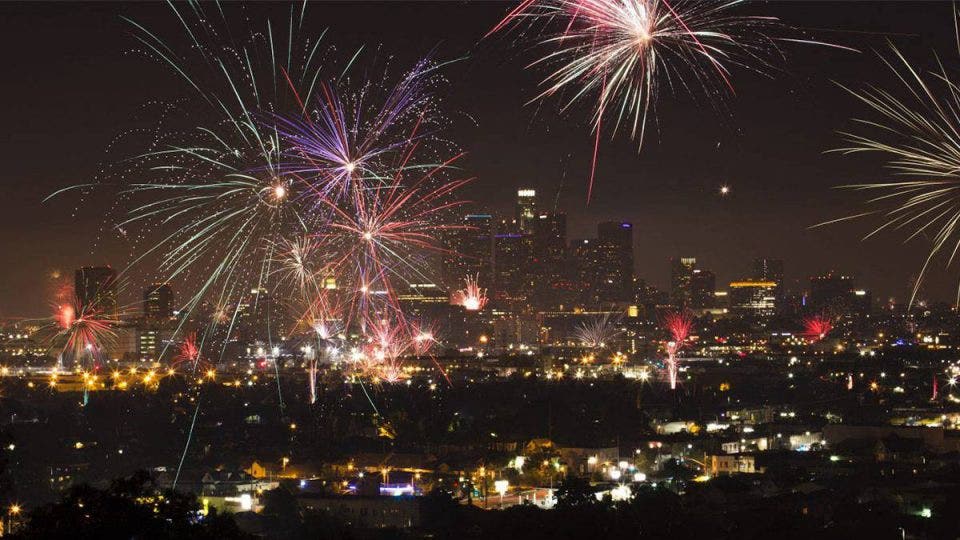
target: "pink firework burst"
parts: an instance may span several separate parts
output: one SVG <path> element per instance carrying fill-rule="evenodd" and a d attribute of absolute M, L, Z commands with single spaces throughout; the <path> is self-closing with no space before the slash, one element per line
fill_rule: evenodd
<path fill-rule="evenodd" d="M 683 347 L 690 334 L 693 322 L 691 316 L 686 312 L 681 311 L 667 314 L 663 320 L 663 325 L 669 332 L 671 336 L 671 341 L 667 342 L 666 347 L 667 357 L 665 360 L 667 374 L 671 389 L 676 389 L 679 366 L 679 359 L 678 354 Z"/>

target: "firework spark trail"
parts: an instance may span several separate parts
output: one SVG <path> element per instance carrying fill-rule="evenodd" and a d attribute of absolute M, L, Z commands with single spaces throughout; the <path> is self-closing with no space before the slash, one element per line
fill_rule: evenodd
<path fill-rule="evenodd" d="M 201 403 L 201 395 L 198 393 L 197 402 L 188 432 L 183 452 L 180 458 L 175 476 L 172 484 L 172 488 L 175 489 L 191 443 Z"/>
<path fill-rule="evenodd" d="M 864 239 L 886 232 L 894 231 L 904 233 L 904 243 L 929 234 L 932 244 L 912 289 L 909 305 L 914 303 L 932 262 L 939 256 L 945 256 L 947 267 L 954 261 L 960 249 L 960 119 L 960 89 L 938 57 L 936 71 L 925 72 L 917 67 L 896 48 L 891 46 L 893 59 L 882 59 L 900 84 L 905 97 L 898 97 L 896 91 L 871 84 L 860 90 L 843 87 L 875 116 L 871 119 L 855 119 L 857 130 L 842 132 L 849 145 L 835 151 L 845 154 L 869 153 L 882 155 L 896 180 L 839 186 L 846 189 L 875 193 L 866 200 L 866 211 L 822 223 L 815 227 L 866 217 L 877 218 L 880 222 Z M 960 303 L 960 285 L 956 297 Z"/>
<path fill-rule="evenodd" d="M 672 4 L 664 0 L 525 0 L 508 14 L 490 33 L 501 31 L 515 22 L 524 21 L 544 27 L 544 33 L 535 39 L 548 51 L 529 66 L 547 69 L 535 101 L 569 91 L 561 106 L 563 111 L 582 101 L 594 100 L 591 123 L 596 134 L 592 179 L 604 115 L 611 115 L 610 127 L 614 135 L 626 126 L 630 135 L 642 147 L 649 117 L 664 87 L 689 93 L 699 92 L 712 98 L 722 95 L 721 88 L 731 92 L 730 67 L 739 66 L 764 72 L 771 67 L 763 57 L 776 48 L 775 42 L 764 33 L 776 25 L 773 18 L 738 16 L 731 12 L 741 1 L 717 2 L 678 0 Z"/>
<path fill-rule="evenodd" d="M 169 68 L 208 104 L 215 118 L 201 128 L 164 137 L 168 141 L 136 158 L 157 179 L 128 185 L 121 195 L 137 202 L 118 226 L 136 226 L 160 238 L 140 242 L 147 246 L 134 263 L 159 254 L 159 270 L 168 281 L 176 277 L 201 280 L 182 311 L 189 314 L 212 294 L 218 306 L 239 306 L 250 289 L 295 287 L 304 298 L 317 294 L 317 271 L 330 274 L 357 292 L 347 321 L 367 325 L 369 311 L 397 310 L 393 281 L 425 276 L 422 250 L 434 249 L 436 234 L 448 227 L 438 222 L 461 202 L 448 199 L 466 180 L 446 181 L 447 172 L 462 155 L 437 160 L 423 159 L 425 153 L 436 155 L 436 136 L 443 122 L 431 93 L 440 65 L 427 58 L 417 63 L 395 83 L 360 77 L 359 84 L 344 78 L 357 53 L 334 81 L 321 76 L 319 38 L 297 47 L 291 10 L 288 39 L 282 40 L 267 19 L 265 33 L 236 41 L 233 33 L 216 29 L 195 9 L 193 14 L 170 5 L 192 45 L 183 52 L 132 20 L 135 35 L 151 57 Z M 340 259 L 325 262 L 313 260 L 320 245 L 329 253 L 341 253 Z M 278 54 L 280 41 L 286 41 L 286 54 Z M 267 336 L 272 349 L 273 330 Z"/>
<path fill-rule="evenodd" d="M 54 316 L 56 331 L 54 342 L 63 342 L 60 351 L 60 356 L 66 355 L 76 361 L 88 355 L 96 361 L 104 347 L 116 341 L 117 337 L 114 328 L 117 323 L 116 315 L 111 315 L 97 307 L 96 301 L 84 304 L 76 295 L 71 302 L 57 306 Z"/>
<path fill-rule="evenodd" d="M 593 317 L 577 326 L 574 333 L 575 338 L 581 345 L 590 349 L 601 349 L 605 347 L 622 332 L 616 327 L 617 321 L 609 312 L 602 315 Z"/>
<path fill-rule="evenodd" d="M 672 390 L 676 390 L 678 372 L 680 363 L 678 355 L 683 348 L 691 330 L 693 321 L 689 314 L 685 312 L 676 312 L 665 315 L 663 322 L 663 326 L 670 332 L 671 340 L 666 345 L 667 357 L 666 364 L 669 383 Z"/>

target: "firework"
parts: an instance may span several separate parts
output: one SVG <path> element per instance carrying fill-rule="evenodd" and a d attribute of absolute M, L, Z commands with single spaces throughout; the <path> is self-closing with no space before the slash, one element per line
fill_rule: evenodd
<path fill-rule="evenodd" d="M 600 349 L 605 347 L 622 332 L 616 327 L 616 320 L 612 318 L 610 313 L 606 313 L 592 318 L 579 324 L 575 330 L 574 335 L 581 346 L 591 349 Z"/>
<path fill-rule="evenodd" d="M 64 358 L 68 358 L 75 363 L 91 360 L 96 368 L 103 350 L 116 342 L 117 336 L 114 329 L 118 321 L 116 315 L 101 307 L 101 302 L 96 298 L 86 302 L 72 292 L 68 295 L 69 300 L 55 304 L 51 323 L 48 327 L 52 336 L 50 340 L 52 346 L 58 355 L 58 367 L 62 366 Z"/>
<path fill-rule="evenodd" d="M 467 276 L 465 279 L 465 287 L 455 292 L 452 296 L 452 304 L 461 306 L 468 311 L 478 311 L 483 309 L 487 303 L 486 289 L 479 287 L 478 282 L 480 276 Z"/>
<path fill-rule="evenodd" d="M 817 342 L 825 338 L 833 328 L 833 324 L 830 318 L 821 314 L 822 315 L 811 316 L 803 320 L 804 325 L 803 336 L 811 343 Z"/>
<path fill-rule="evenodd" d="M 921 267 L 911 293 L 910 304 L 914 302 L 931 263 L 939 256 L 945 256 L 947 265 L 953 262 L 960 248 L 960 174 L 960 120 L 956 117 L 960 104 L 960 90 L 941 63 L 938 71 L 926 73 L 912 63 L 894 47 L 892 60 L 883 60 L 902 86 L 902 98 L 897 96 L 897 91 L 871 85 L 859 90 L 843 87 L 873 114 L 873 118 L 856 120 L 857 130 L 843 133 L 849 146 L 836 150 L 845 154 L 866 153 L 879 154 L 887 160 L 886 165 L 896 179 L 888 181 L 849 185 L 840 187 L 874 194 L 866 200 L 866 211 L 819 224 L 820 226 L 858 218 L 877 218 L 881 223 L 865 235 L 864 239 L 889 231 L 902 232 L 906 241 L 929 235 L 932 245 Z"/>
<path fill-rule="evenodd" d="M 196 374 L 199 371 L 203 373 L 209 372 L 213 367 L 211 363 L 204 359 L 201 353 L 201 345 L 198 343 L 196 333 L 189 333 L 183 340 L 177 348 L 177 352 L 170 366 L 170 370 L 175 370 L 182 366 L 188 366 L 192 374 Z"/>
<path fill-rule="evenodd" d="M 327 61 L 336 51 L 302 32 L 304 10 L 293 10 L 282 24 L 248 19 L 241 33 L 222 12 L 205 14 L 210 5 L 171 6 L 186 39 L 168 40 L 130 20 L 132 31 L 146 56 L 169 69 L 193 96 L 165 106 L 147 141 L 120 162 L 107 184 L 121 187 L 112 224 L 129 234 L 134 265 L 155 268 L 161 281 L 178 280 L 186 290 L 179 331 L 210 309 L 211 323 L 203 333 L 208 354 L 215 330 L 222 357 L 238 326 L 258 351 L 277 351 L 277 328 L 293 341 L 298 339 L 308 373 L 311 403 L 316 400 L 317 365 L 346 351 L 357 374 L 376 380 L 395 381 L 402 377 L 404 356 L 428 354 L 435 341 L 403 314 L 396 292 L 398 284 L 429 281 L 433 259 L 446 252 L 437 238 L 446 230 L 462 227 L 452 214 L 462 203 L 455 194 L 467 181 L 453 172 L 462 153 L 441 134 L 447 123 L 435 94 L 443 64 L 426 57 L 405 71 L 366 69 L 354 75 L 359 50 L 346 63 Z M 175 363 L 203 363 L 195 334 L 185 337 Z M 266 335 L 255 335 L 239 315 L 246 305 L 266 323 Z M 276 306 L 296 309 L 296 325 L 280 317 L 273 314 Z"/>
<path fill-rule="evenodd" d="M 323 361 L 331 361 L 338 356 L 343 337 L 340 322 L 342 314 L 342 306 L 330 291 L 322 291 L 311 305 L 309 309 L 310 327 L 314 339 L 308 342 L 301 348 L 307 365 L 308 382 L 311 405 L 317 401 L 317 391 L 316 382 L 319 363 Z"/>
<path fill-rule="evenodd" d="M 120 187 L 112 224 L 131 240 L 133 265 L 157 269 L 156 281 L 184 283 L 185 293 L 178 332 L 207 308 L 213 312 L 204 339 L 216 331 L 225 351 L 245 305 L 266 322 L 266 335 L 245 336 L 259 353 L 272 350 L 282 413 L 276 329 L 290 330 L 272 315 L 275 306 L 298 307 L 294 339 L 302 340 L 312 403 L 316 400 L 318 362 L 350 349 L 347 362 L 358 375 L 376 381 L 401 380 L 405 355 L 428 353 L 433 342 L 405 318 L 395 291 L 398 283 L 423 282 L 437 253 L 444 253 L 437 238 L 445 229 L 458 228 L 451 212 L 461 204 L 454 194 L 466 182 L 451 172 L 462 154 L 440 134 L 447 124 L 434 93 L 442 64 L 427 58 L 401 73 L 367 69 L 354 76 L 359 50 L 346 63 L 327 61 L 337 50 L 321 45 L 321 37 L 303 35 L 305 9 L 293 9 L 281 24 L 246 17 L 233 21 L 212 4 L 169 5 L 183 32 L 178 40 L 168 40 L 130 20 L 132 32 L 146 56 L 167 68 L 192 96 L 162 105 L 163 116 L 147 129 L 130 130 L 133 135 L 149 133 L 149 140 L 118 161 L 102 184 Z M 100 341 L 89 306 L 74 306 L 73 312 L 63 311 L 64 330 L 85 346 Z M 184 339 L 175 362 L 197 366 L 204 361 L 195 334 Z M 185 459 L 201 404 L 199 396 L 174 484 Z"/>
<path fill-rule="evenodd" d="M 410 328 L 410 332 L 412 343 L 413 352 L 418 356 L 424 356 L 430 354 L 437 341 L 435 333 L 428 325 L 420 324 L 411 324 Z"/>
<path fill-rule="evenodd" d="M 542 91 L 533 100 L 564 94 L 563 109 L 582 101 L 592 100 L 592 125 L 595 132 L 594 169 L 601 128 L 606 117 L 615 133 L 625 127 L 641 148 L 645 138 L 648 119 L 664 89 L 705 95 L 712 99 L 732 91 L 731 68 L 737 65 L 764 72 L 769 66 L 763 58 L 769 50 L 776 50 L 775 41 L 765 34 L 777 21 L 768 17 L 751 17 L 736 15 L 733 10 L 742 1 L 668 0 L 524 0 L 490 32 L 496 32 L 516 21 L 530 21 L 546 29 L 537 41 L 549 51 L 531 65 L 545 67 L 548 72 L 541 82 Z M 593 177 L 591 172 L 588 200 L 592 191 Z"/>
<path fill-rule="evenodd" d="M 302 235 L 294 239 L 282 239 L 280 245 L 271 250 L 276 254 L 272 266 L 276 267 L 275 273 L 279 274 L 277 287 L 290 286 L 300 298 L 309 298 L 320 293 L 322 284 L 317 278 L 317 271 L 314 267 L 318 258 L 316 243 L 307 235 Z"/>
<path fill-rule="evenodd" d="M 322 199 L 332 199 L 338 202 L 348 199 L 360 188 L 367 187 L 371 181 L 391 182 L 394 169 L 422 165 L 404 162 L 413 146 L 429 138 L 437 115 L 428 90 L 433 80 L 431 74 L 436 68 L 426 59 L 419 62 L 393 87 L 386 91 L 384 99 L 376 100 L 370 95 L 376 87 L 366 82 L 353 97 L 345 97 L 332 86 L 323 83 L 321 97 L 316 100 L 314 112 L 304 118 L 273 116 L 285 138 L 292 144 L 288 172 L 306 177 L 309 181 L 313 196 Z M 379 101 L 379 105 L 371 105 L 371 101 Z"/>
<path fill-rule="evenodd" d="M 218 322 L 232 324 L 249 291 L 296 283 L 303 287 L 308 277 L 286 261 L 276 273 L 280 251 L 290 259 L 306 257 L 310 243 L 297 243 L 316 222 L 308 211 L 315 205 L 305 197 L 311 187 L 285 168 L 287 153 L 293 146 L 280 135 L 275 115 L 301 116 L 319 88 L 322 61 L 328 50 L 319 37 L 302 35 L 305 10 L 290 10 L 289 19 L 277 25 L 267 18 L 261 26 L 237 32 L 224 12 L 206 13 L 207 5 L 193 5 L 188 9 L 169 4 L 183 31 L 182 39 L 167 40 L 134 21 L 127 20 L 144 56 L 170 70 L 192 97 L 166 103 L 152 128 L 131 130 L 125 136 L 149 133 L 149 140 L 105 172 L 102 184 L 119 187 L 118 214 L 110 216 L 113 225 L 130 239 L 134 250 L 131 264 L 154 267 L 164 282 L 175 278 L 188 289 L 181 312 L 189 316 L 203 303 L 217 306 Z"/>
<path fill-rule="evenodd" d="M 669 314 L 664 317 L 663 326 L 667 329 L 672 339 L 666 343 L 667 358 L 665 359 L 668 378 L 671 389 L 676 389 L 679 366 L 679 359 L 678 354 L 683 348 L 692 328 L 692 318 L 685 312 L 675 312 Z"/>

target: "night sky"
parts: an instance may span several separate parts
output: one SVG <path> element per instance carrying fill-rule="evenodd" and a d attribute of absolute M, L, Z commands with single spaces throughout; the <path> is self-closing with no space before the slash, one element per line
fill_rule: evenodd
<path fill-rule="evenodd" d="M 831 269 L 853 274 L 878 297 L 904 300 L 929 246 L 925 237 L 904 246 L 896 233 L 861 242 L 873 221 L 809 230 L 809 225 L 860 211 L 858 194 L 835 191 L 831 186 L 887 178 L 878 160 L 823 153 L 842 144 L 837 130 L 850 127 L 850 117 L 867 112 L 835 83 L 858 87 L 868 81 L 896 89 L 896 81 L 877 56 L 891 39 L 922 66 L 931 67 L 934 49 L 951 62 L 957 57 L 950 2 L 786 2 L 749 4 L 742 12 L 776 16 L 816 38 L 861 49 L 862 54 L 802 45 L 786 46 L 781 71 L 762 76 L 742 70 L 734 71 L 735 94 L 719 110 L 706 100 L 665 94 L 656 112 L 658 129 L 640 151 L 627 136 L 602 141 L 593 203 L 585 205 L 592 139 L 583 108 L 559 115 L 556 101 L 524 105 L 536 92 L 539 72 L 523 68 L 536 55 L 507 35 L 481 40 L 509 7 L 506 3 L 421 2 L 310 4 L 306 21 L 346 52 L 367 43 L 367 49 L 407 64 L 435 49 L 438 59 L 467 58 L 448 68 L 444 99 L 453 124 L 451 135 L 469 155 L 463 165 L 477 180 L 465 193 L 481 209 L 509 212 L 517 187 L 535 187 L 547 206 L 555 201 L 569 214 L 571 238 L 593 236 L 597 220 L 622 219 L 635 223 L 638 276 L 666 288 L 671 256 L 693 256 L 718 274 L 718 286 L 745 275 L 754 256 L 784 258 L 789 289 L 801 290 L 807 276 Z M 43 198 L 60 187 L 91 181 L 106 156 L 105 149 L 147 102 L 190 95 L 170 71 L 137 53 L 123 14 L 170 38 L 183 37 L 170 10 L 162 4 L 0 3 L 0 53 L 5 74 L 0 90 L 5 136 L 1 149 L 5 192 L 0 199 L 1 248 L 6 255 L 0 290 L 0 316 L 34 316 L 46 312 L 45 284 L 50 271 L 92 264 L 124 265 L 127 252 L 115 242 L 97 242 L 110 200 L 86 199 L 81 205 L 67 197 L 44 203 Z M 921 295 L 932 300 L 953 298 L 958 272 L 936 265 Z M 248 13 L 286 20 L 287 4 L 247 8 Z M 720 185 L 732 187 L 729 197 L 719 197 Z"/>

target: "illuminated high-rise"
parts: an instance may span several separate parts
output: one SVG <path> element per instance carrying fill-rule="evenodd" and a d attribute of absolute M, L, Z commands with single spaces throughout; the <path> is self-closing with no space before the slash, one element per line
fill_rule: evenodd
<path fill-rule="evenodd" d="M 532 231 L 533 235 L 533 255 L 538 264 L 551 265 L 561 265 L 566 249 L 567 239 L 566 235 L 567 227 L 566 214 L 561 212 L 541 213 L 534 222 Z"/>
<path fill-rule="evenodd" d="M 515 219 L 520 233 L 532 234 L 535 220 L 538 216 L 536 206 L 536 191 L 533 189 L 526 188 L 518 190 L 517 195 L 516 212 Z"/>

